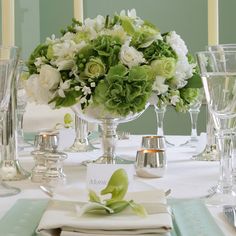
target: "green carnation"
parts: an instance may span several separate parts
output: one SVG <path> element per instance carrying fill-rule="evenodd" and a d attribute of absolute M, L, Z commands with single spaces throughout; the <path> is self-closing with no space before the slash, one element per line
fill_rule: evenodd
<path fill-rule="evenodd" d="M 86 62 L 84 74 L 89 77 L 92 78 L 99 78 L 97 77 L 101 76 L 105 74 L 105 66 L 103 62 L 102 62 L 100 58 L 91 58 L 87 64 Z"/>
<path fill-rule="evenodd" d="M 94 99 L 95 104 L 102 104 L 105 106 L 106 110 L 112 113 L 124 116 L 128 115 L 131 112 L 136 113 L 141 111 L 144 109 L 152 90 L 152 85 L 153 81 L 150 67 L 146 66 L 132 67 L 129 71 L 124 65 L 117 65 L 110 68 L 109 72 L 105 79 L 100 81 L 97 86 L 95 90 Z"/>
<path fill-rule="evenodd" d="M 156 60 L 154 60 L 151 64 L 151 66 L 153 70 L 156 75 L 162 76 L 166 78 L 171 78 L 173 75 L 175 71 L 176 66 L 176 62 L 174 58 L 169 58 L 163 57 L 163 58 Z"/>

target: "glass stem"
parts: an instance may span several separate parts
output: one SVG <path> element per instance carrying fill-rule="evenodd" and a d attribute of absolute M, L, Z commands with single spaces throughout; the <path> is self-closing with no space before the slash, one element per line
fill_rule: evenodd
<path fill-rule="evenodd" d="M 198 118 L 199 110 L 191 110 L 189 111 L 191 122 L 191 141 L 197 141 L 197 122 Z"/>
<path fill-rule="evenodd" d="M 159 109 L 156 105 L 155 107 L 155 109 L 157 124 L 157 135 L 160 136 L 164 136 L 164 134 L 163 123 L 166 110 L 166 106 L 164 106 L 160 108 Z"/>
<path fill-rule="evenodd" d="M 232 192 L 232 138 L 231 134 L 218 134 L 217 137 L 218 145 L 220 153 L 220 172 L 219 183 L 218 187 L 220 191 L 221 192 L 225 194 Z"/>
<path fill-rule="evenodd" d="M 80 142 L 84 143 L 88 142 L 87 138 L 88 134 L 88 122 L 82 119 L 76 114 L 75 115 L 75 127 L 76 137 L 76 141 L 80 141 Z"/>
<path fill-rule="evenodd" d="M 115 154 L 116 149 L 116 145 L 118 138 L 116 131 L 117 125 L 113 120 L 114 119 L 104 119 L 102 122 L 101 126 L 102 132 L 102 139 L 103 155 L 101 158 L 105 159 L 107 164 L 109 163 L 113 163 L 116 156 L 116 152 Z"/>
<path fill-rule="evenodd" d="M 17 126 L 18 140 L 24 142 L 24 138 L 23 125 L 23 117 L 24 113 L 19 112 L 17 115 Z"/>

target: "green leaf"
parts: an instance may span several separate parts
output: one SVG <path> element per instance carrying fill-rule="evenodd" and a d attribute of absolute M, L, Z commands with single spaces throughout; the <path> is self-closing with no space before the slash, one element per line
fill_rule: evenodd
<path fill-rule="evenodd" d="M 138 216 L 145 217 L 147 216 L 147 212 L 145 208 L 140 204 L 136 203 L 132 200 L 128 202 L 130 206 L 134 213 L 138 215 Z"/>
<path fill-rule="evenodd" d="M 122 211 L 130 205 L 128 201 L 124 200 L 120 200 L 122 201 L 116 201 L 106 205 L 108 207 L 113 210 L 113 214 L 118 213 Z"/>
<path fill-rule="evenodd" d="M 89 201 L 94 202 L 101 203 L 100 197 L 92 190 L 89 190 Z"/>
<path fill-rule="evenodd" d="M 85 204 L 81 207 L 77 207 L 77 214 L 78 212 L 79 216 L 81 216 L 86 213 L 103 213 L 108 212 L 110 214 L 114 213 L 113 209 L 112 209 L 101 203 L 93 202 L 89 202 Z"/>
<path fill-rule="evenodd" d="M 202 84 L 201 78 L 199 74 L 195 73 L 192 77 L 187 80 L 188 82 L 186 86 L 184 87 L 187 88 L 202 88 L 203 85 Z"/>

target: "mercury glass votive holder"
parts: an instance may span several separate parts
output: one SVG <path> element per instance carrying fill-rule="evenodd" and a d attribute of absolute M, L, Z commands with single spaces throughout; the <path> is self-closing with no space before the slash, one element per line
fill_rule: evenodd
<path fill-rule="evenodd" d="M 135 166 L 137 176 L 144 178 L 156 178 L 163 177 L 164 174 L 166 169 L 166 154 L 165 150 L 159 149 L 143 149 L 137 151 Z"/>

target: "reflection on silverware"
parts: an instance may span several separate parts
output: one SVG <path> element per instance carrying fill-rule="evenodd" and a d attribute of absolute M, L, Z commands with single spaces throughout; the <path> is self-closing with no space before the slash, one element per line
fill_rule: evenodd
<path fill-rule="evenodd" d="M 130 133 L 131 132 L 127 132 L 123 131 L 122 132 L 118 132 L 117 135 L 118 135 L 118 139 L 121 140 L 129 139 Z"/>
<path fill-rule="evenodd" d="M 42 185 L 39 186 L 42 191 L 50 197 L 53 197 L 53 191 L 49 188 Z"/>
<path fill-rule="evenodd" d="M 228 205 L 227 205 L 223 207 L 223 210 L 224 214 L 226 217 L 228 221 L 232 226 L 236 228 L 236 206 Z"/>
<path fill-rule="evenodd" d="M 166 167 L 166 154 L 164 150 L 156 149 L 145 149 L 137 151 L 135 167 L 136 168 L 136 172 L 139 177 L 148 178 L 162 177 L 164 174 Z"/>

